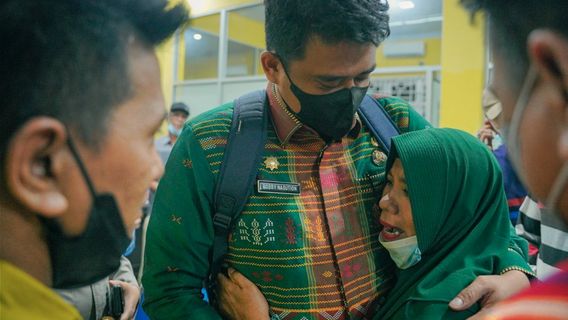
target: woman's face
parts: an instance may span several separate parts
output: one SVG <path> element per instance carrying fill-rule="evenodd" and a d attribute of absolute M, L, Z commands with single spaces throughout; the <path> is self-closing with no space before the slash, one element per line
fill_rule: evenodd
<path fill-rule="evenodd" d="M 404 172 L 400 159 L 396 159 L 390 171 L 387 176 L 387 182 L 381 199 L 379 203 L 379 208 L 381 209 L 380 222 L 384 227 L 380 235 L 382 241 L 392 241 L 414 236 L 416 233 L 413 221 L 412 210 L 407 188 Z"/>

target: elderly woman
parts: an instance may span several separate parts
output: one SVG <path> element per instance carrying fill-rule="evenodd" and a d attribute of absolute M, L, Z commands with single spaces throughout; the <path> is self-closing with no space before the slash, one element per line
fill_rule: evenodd
<path fill-rule="evenodd" d="M 464 319 L 476 313 L 480 308 L 476 305 L 462 312 L 451 311 L 447 305 L 461 290 L 479 276 L 499 274 L 509 270 L 497 270 L 498 261 L 504 257 L 509 249 L 510 231 L 507 204 L 499 165 L 488 148 L 467 133 L 453 129 L 428 129 L 394 137 L 387 165 L 387 182 L 380 203 L 380 222 L 383 226 L 379 240 L 388 251 L 398 268 L 396 285 L 387 296 L 386 301 L 377 307 L 374 319 Z M 234 298 L 227 294 L 230 290 L 222 290 L 221 297 L 224 301 L 221 307 L 229 317 L 233 314 L 250 319 L 268 318 L 268 307 L 260 292 L 236 271 L 230 269 L 229 278 L 233 281 L 224 278 L 222 282 L 226 287 L 235 285 L 249 289 L 239 291 L 246 294 L 246 298 L 241 296 L 238 301 L 247 301 L 246 305 L 237 306 Z M 516 248 L 520 255 L 526 255 L 526 248 Z M 532 273 L 528 266 L 523 272 Z"/>

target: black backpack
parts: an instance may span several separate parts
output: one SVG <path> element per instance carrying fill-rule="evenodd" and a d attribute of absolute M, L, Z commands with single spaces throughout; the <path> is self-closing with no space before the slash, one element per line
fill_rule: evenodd
<path fill-rule="evenodd" d="M 224 269 L 224 258 L 227 252 L 228 244 L 228 237 L 233 227 L 233 223 L 239 216 L 253 188 L 264 151 L 267 133 L 268 109 L 265 89 L 241 96 L 235 100 L 231 127 L 215 192 L 215 205 L 213 218 L 214 230 L 214 239 L 213 246 L 210 256 L 210 272 L 205 284 L 210 303 L 216 304 L 214 292 L 217 274 Z M 366 95 L 363 100 L 358 111 L 360 117 L 386 152 L 390 150 L 391 138 L 399 134 L 398 128 L 384 109 L 376 99 Z"/>

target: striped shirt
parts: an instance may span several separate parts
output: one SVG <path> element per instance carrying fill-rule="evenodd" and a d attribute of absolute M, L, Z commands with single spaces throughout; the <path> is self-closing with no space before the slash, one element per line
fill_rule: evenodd
<path fill-rule="evenodd" d="M 516 229 L 518 235 L 526 239 L 530 244 L 538 249 L 538 254 L 536 257 L 536 271 L 538 279 L 543 279 L 552 274 L 559 271 L 556 265 L 562 261 L 568 259 L 568 225 L 558 216 L 550 212 L 541 205 L 527 197 L 520 208 L 520 214 Z"/>

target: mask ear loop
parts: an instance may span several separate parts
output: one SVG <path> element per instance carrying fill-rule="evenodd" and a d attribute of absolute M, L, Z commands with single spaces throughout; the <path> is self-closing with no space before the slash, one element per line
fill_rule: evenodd
<path fill-rule="evenodd" d="M 555 208 L 556 204 L 559 203 L 562 192 L 566 187 L 568 183 L 568 161 L 563 166 L 561 170 L 559 175 L 555 181 L 551 189 L 550 194 L 546 202 L 547 207 L 551 208 Z M 568 101 L 568 91 L 564 91 L 565 101 Z"/>
<path fill-rule="evenodd" d="M 556 204 L 558 204 L 563 191 L 568 183 L 568 161 L 563 166 L 550 191 L 550 194 L 546 202 L 546 207 L 552 209 L 556 208 Z"/>
<path fill-rule="evenodd" d="M 528 71 L 526 79 L 522 87 L 521 92 L 516 102 L 509 128 L 507 140 L 506 142 L 511 161 L 522 183 L 527 186 L 525 177 L 521 163 L 521 150 L 519 132 L 523 116 L 533 89 L 536 83 L 536 80 L 538 75 L 535 67 L 532 64 Z"/>
<path fill-rule="evenodd" d="M 72 155 L 75 159 L 78 166 L 84 178 L 88 188 L 93 198 L 96 196 L 96 192 L 87 172 L 87 171 L 81 159 L 74 143 L 69 135 L 67 142 L 68 145 Z"/>
<path fill-rule="evenodd" d="M 562 193 L 566 187 L 568 183 L 568 161 L 563 166 L 551 189 L 550 194 L 546 202 L 546 206 L 549 208 L 555 208 L 557 203 L 559 203 Z M 564 95 L 565 101 L 568 101 L 568 91 L 564 91 Z"/>

